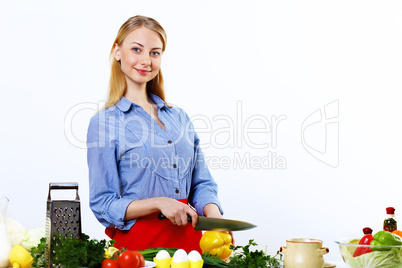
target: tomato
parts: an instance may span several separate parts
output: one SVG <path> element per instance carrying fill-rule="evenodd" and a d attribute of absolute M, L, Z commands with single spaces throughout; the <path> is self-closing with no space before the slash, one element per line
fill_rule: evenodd
<path fill-rule="evenodd" d="M 119 268 L 138 268 L 140 263 L 140 261 L 136 253 L 133 252 L 135 251 L 126 250 L 120 254 L 118 258 L 118 262 Z"/>
<path fill-rule="evenodd" d="M 144 267 L 145 265 L 145 261 L 144 257 L 140 252 L 136 251 L 133 252 L 137 255 L 137 256 L 139 260 L 139 267 Z"/>
<path fill-rule="evenodd" d="M 102 262 L 101 268 L 119 268 L 119 266 L 117 260 L 109 259 L 104 259 Z"/>

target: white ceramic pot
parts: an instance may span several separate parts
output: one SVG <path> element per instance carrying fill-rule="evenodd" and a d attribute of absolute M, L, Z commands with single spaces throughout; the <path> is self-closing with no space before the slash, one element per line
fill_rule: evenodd
<path fill-rule="evenodd" d="M 296 239 L 286 240 L 286 247 L 281 247 L 280 251 L 284 254 L 284 268 L 324 268 L 324 260 L 323 255 L 329 252 L 329 248 L 322 248 L 322 240 L 315 239 L 298 238 Z"/>

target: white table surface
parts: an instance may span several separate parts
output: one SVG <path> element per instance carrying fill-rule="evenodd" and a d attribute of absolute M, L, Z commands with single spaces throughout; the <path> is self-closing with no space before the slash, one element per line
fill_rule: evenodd
<path fill-rule="evenodd" d="M 336 268 L 350 268 L 343 262 L 336 262 L 328 261 L 328 263 L 333 264 L 337 265 L 336 266 Z"/>

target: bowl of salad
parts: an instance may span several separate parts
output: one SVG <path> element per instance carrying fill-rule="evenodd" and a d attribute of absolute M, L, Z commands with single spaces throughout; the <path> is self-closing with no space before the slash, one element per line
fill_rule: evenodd
<path fill-rule="evenodd" d="M 340 253 L 344 261 L 349 267 L 356 268 L 370 268 L 374 267 L 389 268 L 395 268 L 402 267 L 402 237 L 396 234 L 386 231 L 379 231 L 373 235 L 370 233 L 365 233 L 363 237 L 360 238 L 344 239 L 335 242 L 339 245 Z"/>

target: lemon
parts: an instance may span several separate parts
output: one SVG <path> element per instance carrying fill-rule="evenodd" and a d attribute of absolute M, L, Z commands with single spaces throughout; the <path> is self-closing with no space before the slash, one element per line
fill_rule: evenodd
<path fill-rule="evenodd" d="M 33 259 L 29 252 L 24 248 L 20 245 L 15 245 L 12 249 L 9 256 L 9 260 L 12 266 L 18 268 L 28 268 L 32 265 L 33 261 Z"/>
<path fill-rule="evenodd" d="M 108 259 L 112 258 L 115 253 L 119 251 L 119 249 L 114 247 L 108 247 L 105 251 L 105 258 L 110 258 Z"/>

